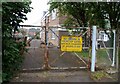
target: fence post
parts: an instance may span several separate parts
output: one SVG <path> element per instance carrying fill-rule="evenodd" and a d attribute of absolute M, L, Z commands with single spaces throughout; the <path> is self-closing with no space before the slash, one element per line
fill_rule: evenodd
<path fill-rule="evenodd" d="M 115 32 L 117 31 L 113 30 L 114 36 L 113 49 L 113 60 L 111 61 L 113 61 L 111 66 L 114 66 L 115 64 L 115 47 L 116 43 L 115 45 L 116 33 Z"/>
<path fill-rule="evenodd" d="M 91 65 L 91 72 L 94 72 L 95 71 L 95 67 L 96 55 L 96 26 L 93 26 L 92 39 L 92 52 Z"/>

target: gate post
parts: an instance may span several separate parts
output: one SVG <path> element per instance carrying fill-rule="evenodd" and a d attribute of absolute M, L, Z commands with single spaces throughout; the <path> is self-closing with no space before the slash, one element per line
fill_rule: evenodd
<path fill-rule="evenodd" d="M 95 67 L 96 55 L 96 26 L 93 26 L 92 39 L 92 52 L 91 65 L 91 72 L 94 72 L 95 71 Z"/>
<path fill-rule="evenodd" d="M 48 62 L 49 56 L 48 58 L 49 53 L 47 43 L 47 38 L 48 36 L 46 26 L 46 15 L 45 18 L 45 51 L 44 60 L 44 64 L 43 68 L 46 69 L 50 69 L 50 66 Z"/>
<path fill-rule="evenodd" d="M 115 45 L 116 36 L 116 32 L 117 31 L 113 30 L 114 36 L 113 49 L 113 60 L 111 61 L 113 61 L 111 66 L 114 66 L 115 64 L 115 47 L 116 43 Z"/>

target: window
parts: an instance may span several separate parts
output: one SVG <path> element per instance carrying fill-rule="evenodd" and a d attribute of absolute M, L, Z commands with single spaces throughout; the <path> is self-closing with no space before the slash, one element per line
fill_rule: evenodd
<path fill-rule="evenodd" d="M 55 8 L 52 12 L 52 16 L 51 14 L 52 20 L 56 19 L 56 10 Z"/>

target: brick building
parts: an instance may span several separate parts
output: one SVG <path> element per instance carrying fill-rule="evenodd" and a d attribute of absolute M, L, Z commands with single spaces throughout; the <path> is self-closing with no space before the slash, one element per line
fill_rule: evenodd
<path fill-rule="evenodd" d="M 68 16 L 59 16 L 59 14 L 57 10 L 54 10 L 54 12 L 53 10 L 51 14 L 46 13 L 46 15 L 45 13 L 41 22 L 42 27 L 43 26 L 45 26 L 45 19 L 46 17 L 46 21 L 47 33 L 48 31 L 47 35 L 48 37 L 47 38 L 47 42 L 50 43 L 51 43 L 56 46 L 60 46 L 60 39 L 62 35 L 68 35 L 69 34 L 67 30 L 66 29 L 62 29 L 61 26 L 61 24 L 62 26 L 64 22 L 67 17 Z M 41 40 L 44 41 L 45 41 L 45 33 L 43 30 L 41 33 Z"/>
<path fill-rule="evenodd" d="M 49 42 L 56 46 L 60 46 L 60 40 L 61 36 L 65 35 L 69 35 L 69 33 L 67 29 L 63 29 L 62 26 L 64 23 L 64 22 L 67 18 L 67 16 L 63 15 L 65 16 L 60 16 L 58 10 L 54 10 L 54 11 L 51 12 L 53 13 L 46 12 L 43 16 L 41 23 L 42 26 L 45 26 L 45 22 L 46 24 L 48 34 L 46 35 L 48 36 L 47 39 L 48 44 Z M 96 37 L 99 37 L 99 40 L 101 37 L 103 41 L 107 42 L 108 40 L 108 35 L 106 35 L 103 31 L 103 34 Z M 86 40 L 82 40 L 84 41 L 83 42 L 83 46 L 85 47 L 88 47 L 89 45 L 89 37 L 86 37 Z M 45 41 L 45 33 L 43 30 L 40 35 L 42 41 Z M 85 46 L 84 43 L 85 45 L 85 41 L 87 42 L 87 45 Z M 84 39 L 85 37 L 86 36 L 81 37 Z M 46 23 L 45 21 L 46 18 Z M 87 26 L 86 28 L 88 28 Z"/>

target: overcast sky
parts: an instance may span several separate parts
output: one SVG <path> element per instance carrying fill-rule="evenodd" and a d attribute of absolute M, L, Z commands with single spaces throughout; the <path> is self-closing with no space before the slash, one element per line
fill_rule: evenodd
<path fill-rule="evenodd" d="M 35 9 L 31 9 L 33 10 L 29 13 L 27 15 L 28 20 L 24 21 L 25 22 L 20 24 L 31 25 L 42 25 L 40 23 L 42 22 L 40 22 L 43 15 L 43 11 L 45 11 L 49 9 L 49 5 L 48 7 L 47 2 L 50 0 L 31 0 L 32 2 L 30 6 L 34 8 Z"/>

